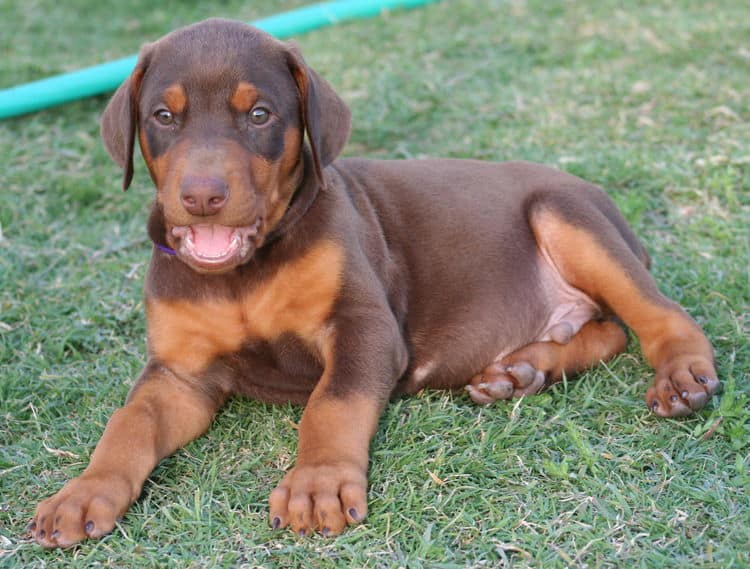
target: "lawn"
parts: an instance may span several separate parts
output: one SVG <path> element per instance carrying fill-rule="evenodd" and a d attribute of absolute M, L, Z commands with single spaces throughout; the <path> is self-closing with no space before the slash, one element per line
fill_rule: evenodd
<path fill-rule="evenodd" d="M 140 161 L 133 187 L 123 194 L 120 173 L 98 139 L 98 117 L 107 102 L 105 95 L 0 123 L 0 566 L 5 567 L 628 567 L 750 567 L 750 532 L 750 80 L 750 10 L 739 0 L 582 1 L 456 0 L 318 31 L 296 38 L 311 65 L 331 81 L 353 110 L 353 133 L 345 154 L 381 158 L 441 156 L 531 160 L 547 163 L 597 183 L 610 194 L 650 250 L 658 284 L 703 326 L 715 347 L 723 393 L 692 418 L 665 421 L 648 413 L 643 398 L 652 375 L 634 338 L 626 355 L 538 396 L 479 409 L 462 393 L 428 392 L 391 404 L 372 445 L 370 512 L 366 522 L 335 539 L 297 537 L 290 532 L 273 532 L 267 524 L 266 497 L 294 460 L 300 408 L 232 400 L 207 434 L 163 462 L 147 482 L 142 495 L 110 537 L 65 551 L 44 551 L 24 536 L 36 504 L 83 470 L 109 416 L 122 402 L 145 359 L 145 326 L 141 288 L 151 249 L 143 224 L 153 189 Z M 303 3 L 264 0 L 195 2 L 4 0 L 0 5 L 0 88 L 134 53 L 140 44 L 179 26 L 216 14 L 248 21 Z"/>

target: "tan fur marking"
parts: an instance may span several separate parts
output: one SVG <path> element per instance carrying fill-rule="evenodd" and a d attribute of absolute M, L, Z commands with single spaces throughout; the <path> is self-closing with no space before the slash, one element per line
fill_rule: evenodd
<path fill-rule="evenodd" d="M 252 173 L 253 183 L 257 191 L 261 192 L 265 190 L 272 192 L 278 187 L 278 169 L 275 164 L 261 156 L 254 154 L 248 154 L 247 159 L 250 165 L 250 169 Z"/>
<path fill-rule="evenodd" d="M 144 131 L 140 130 L 138 135 L 144 160 L 152 176 L 152 178 L 157 188 L 157 200 L 161 200 L 158 190 L 164 182 L 169 164 L 168 152 L 154 159 L 151 154 L 146 141 L 146 137 Z"/>
<path fill-rule="evenodd" d="M 354 394 L 341 399 L 323 396 L 312 397 L 306 407 L 300 425 L 300 432 L 298 456 L 298 463 L 311 464 L 337 463 L 345 460 L 356 464 L 366 471 L 368 458 L 369 444 L 376 430 L 381 409 L 377 399 L 363 394 Z"/>
<path fill-rule="evenodd" d="M 89 536 L 96 537 L 109 532 L 128 507 L 139 495 L 145 480 L 159 461 L 198 436 L 209 426 L 218 405 L 184 384 L 171 374 L 158 370 L 152 370 L 135 385 L 125 406 L 115 411 L 110 419 L 85 471 L 65 485 L 56 495 L 40 504 L 37 509 L 36 519 L 47 535 L 57 532 L 58 538 L 51 536 L 52 542 L 42 542 L 46 545 L 68 546 Z M 93 531 L 84 528 L 91 523 Z"/>
<path fill-rule="evenodd" d="M 299 183 L 300 176 L 295 174 L 294 169 L 299 162 L 301 143 L 301 132 L 296 128 L 288 128 L 284 135 L 284 152 L 280 161 L 275 165 L 271 198 L 269 200 L 269 209 L 267 217 L 268 228 L 274 228 L 284 214 L 295 189 Z M 267 162 L 265 165 L 259 164 L 259 168 L 268 167 Z M 303 171 L 299 169 L 299 175 Z"/>
<path fill-rule="evenodd" d="M 555 382 L 562 379 L 563 372 L 571 376 L 610 359 L 626 349 L 627 337 L 623 329 L 613 321 L 590 321 L 583 326 L 566 345 L 548 341 L 532 343 L 516 351 L 502 359 L 503 364 L 508 365 L 524 361 L 547 374 L 549 382 Z"/>
<path fill-rule="evenodd" d="M 196 390 L 162 370 L 155 370 L 128 395 L 126 405 L 117 412 L 121 415 L 142 415 L 144 409 L 152 411 L 147 421 L 142 417 L 132 420 L 118 416 L 119 428 L 106 430 L 92 457 L 92 464 L 106 471 L 111 463 L 127 464 L 134 473 L 133 478 L 145 479 L 159 460 L 185 444 L 203 432 L 213 418 L 215 407 Z M 145 451 L 136 456 L 131 451 L 134 440 L 145 440 L 137 447 Z M 154 455 L 147 455 L 145 449 L 154 449 Z"/>
<path fill-rule="evenodd" d="M 139 127 L 138 132 L 138 139 L 140 144 L 141 152 L 143 156 L 144 160 L 149 168 L 151 170 L 152 162 L 152 158 L 147 144 L 147 140 L 145 135 L 144 128 Z"/>
<path fill-rule="evenodd" d="M 339 245 L 330 241 L 323 241 L 304 256 L 292 263 L 282 266 L 268 285 L 263 286 L 249 295 L 243 303 L 246 321 L 252 326 L 253 333 L 264 338 L 275 338 L 286 332 L 294 332 L 304 339 L 312 340 L 329 315 L 340 287 L 343 265 L 343 251 Z"/>
<path fill-rule="evenodd" d="M 186 92 L 183 86 L 179 84 L 173 84 L 163 91 L 163 99 L 172 113 L 178 114 L 182 113 L 186 109 L 188 100 Z"/>
<path fill-rule="evenodd" d="M 342 398 L 332 397 L 327 390 L 335 370 L 334 361 L 336 338 L 336 332 L 332 327 L 328 326 L 320 330 L 316 339 L 319 345 L 324 366 L 324 372 L 306 406 L 300 425 L 300 435 L 298 451 L 298 463 L 306 462 L 310 464 L 348 461 L 358 465 L 366 473 L 369 453 L 369 443 L 374 435 L 383 404 L 379 398 L 370 396 L 364 393 L 354 393 Z"/>
<path fill-rule="evenodd" d="M 201 370 L 217 356 L 238 350 L 247 334 L 241 318 L 241 312 L 236 305 L 225 301 L 204 301 L 199 303 L 181 300 L 175 301 L 156 301 L 152 300 L 147 302 L 146 310 L 147 316 L 149 345 L 153 355 L 160 361 L 181 375 L 193 375 Z"/>
<path fill-rule="evenodd" d="M 296 334 L 320 353 L 328 333 L 325 325 L 340 289 L 344 258 L 341 246 L 331 241 L 322 241 L 301 257 L 280 267 L 276 273 L 251 291 L 238 302 L 222 300 L 189 301 L 185 300 L 169 301 L 151 300 L 147 302 L 147 314 L 149 325 L 149 346 L 154 356 L 180 374 L 196 375 L 218 356 L 236 351 L 247 339 L 263 339 L 271 341 L 286 333 Z"/>
<path fill-rule="evenodd" d="M 284 152 L 280 162 L 280 168 L 283 175 L 285 176 L 289 175 L 300 160 L 300 154 L 302 138 L 302 133 L 297 127 L 289 127 L 284 134 Z"/>
<path fill-rule="evenodd" d="M 258 98 L 258 94 L 256 88 L 248 82 L 244 81 L 240 81 L 230 99 L 231 106 L 238 112 L 249 112 L 252 108 Z"/>
<path fill-rule="evenodd" d="M 671 346 L 683 350 L 687 344 L 694 344 L 694 351 L 711 356 L 710 346 L 695 322 L 683 312 L 680 307 L 660 294 L 654 285 L 652 290 L 642 290 L 624 269 L 622 264 L 612 258 L 612 254 L 607 250 L 586 230 L 571 225 L 550 210 L 540 210 L 533 215 L 533 227 L 540 246 L 547 251 L 560 273 L 570 284 L 607 305 L 633 329 L 640 339 L 644 355 L 655 368 L 672 356 Z M 675 342 L 675 338 L 681 338 L 683 342 Z M 633 255 L 627 250 L 622 253 Z"/>

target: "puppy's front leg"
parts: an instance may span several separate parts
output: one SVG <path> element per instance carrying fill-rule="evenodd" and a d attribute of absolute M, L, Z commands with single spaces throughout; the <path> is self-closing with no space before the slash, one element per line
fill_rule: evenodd
<path fill-rule="evenodd" d="M 38 543 L 46 547 L 68 547 L 88 537 L 97 538 L 109 533 L 114 527 L 115 523 L 139 496 L 144 482 L 159 461 L 198 436 L 206 430 L 223 399 L 219 397 L 209 397 L 158 364 L 150 362 L 131 391 L 124 407 L 117 410 L 110 419 L 85 471 L 78 477 L 68 482 L 58 493 L 39 504 L 30 530 Z"/>
<path fill-rule="evenodd" d="M 300 423 L 297 465 L 289 471 L 269 497 L 271 526 L 277 528 L 291 525 L 292 530 L 303 536 L 316 530 L 326 536 L 339 534 L 347 525 L 362 521 L 367 513 L 367 475 L 369 444 L 376 430 L 379 417 L 397 380 L 407 365 L 406 349 L 393 319 L 383 317 L 369 321 L 364 319 L 346 324 L 338 323 L 324 349 L 325 368 L 322 378 L 311 395 Z"/>

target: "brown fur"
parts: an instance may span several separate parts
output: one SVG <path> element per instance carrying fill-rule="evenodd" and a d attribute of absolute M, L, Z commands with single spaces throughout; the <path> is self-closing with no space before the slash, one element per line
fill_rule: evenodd
<path fill-rule="evenodd" d="M 702 407 L 718 387 L 710 343 L 686 313 L 659 293 L 648 271 L 649 257 L 606 194 L 576 177 L 543 166 L 519 162 L 495 164 L 466 160 L 377 161 L 336 158 L 348 140 L 350 112 L 329 84 L 307 66 L 297 48 L 240 23 L 211 20 L 177 31 L 143 48 L 134 73 L 115 93 L 102 118 L 104 144 L 124 171 L 123 186 L 130 184 L 135 133 L 157 191 L 147 228 L 155 247 L 145 285 L 150 359 L 124 406 L 112 417 L 86 471 L 38 507 L 32 532 L 45 547 L 65 546 L 107 533 L 139 493 L 144 481 L 158 461 L 204 431 L 218 408 L 232 395 L 307 404 L 300 425 L 298 460 L 270 496 L 271 525 L 332 536 L 366 516 L 368 445 L 389 397 L 430 388 L 463 388 L 478 404 L 535 393 L 545 385 L 585 369 L 624 350 L 626 337 L 616 318 L 633 328 L 657 374 L 645 398 L 658 415 L 677 416 Z M 209 209 L 190 206 L 184 188 L 204 196 L 222 196 Z M 207 257 L 188 245 L 211 228 Z M 259 104 L 270 111 L 269 120 L 256 124 L 246 117 Z M 154 120 L 165 104 L 174 115 L 173 123 Z"/>

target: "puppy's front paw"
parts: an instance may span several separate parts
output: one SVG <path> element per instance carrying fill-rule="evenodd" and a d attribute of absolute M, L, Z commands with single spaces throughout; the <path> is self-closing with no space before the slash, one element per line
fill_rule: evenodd
<path fill-rule="evenodd" d="M 367 504 L 366 500 L 367 484 L 366 472 L 356 465 L 348 463 L 332 463 L 319 465 L 299 465 L 290 470 L 279 484 L 272 492 L 269 499 L 271 525 L 275 529 L 290 525 L 292 530 L 302 536 L 307 535 L 316 530 L 326 537 L 340 534 L 347 525 L 361 522 L 367 514 Z"/>
<path fill-rule="evenodd" d="M 29 529 L 32 536 L 43 547 L 68 547 L 88 538 L 98 538 L 112 531 L 116 522 L 125 512 L 130 504 L 133 493 L 129 483 L 120 475 L 85 475 L 72 479 L 56 494 L 40 503 Z"/>

